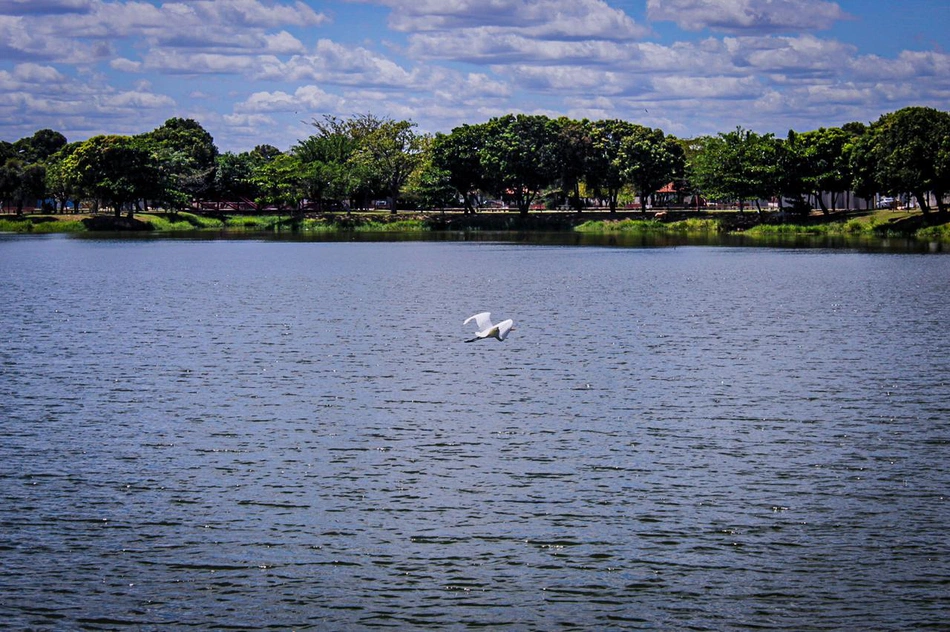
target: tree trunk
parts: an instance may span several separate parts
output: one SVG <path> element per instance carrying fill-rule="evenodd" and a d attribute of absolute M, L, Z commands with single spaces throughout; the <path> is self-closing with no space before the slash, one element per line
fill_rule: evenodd
<path fill-rule="evenodd" d="M 920 207 L 924 215 L 929 215 L 931 208 L 930 210 L 929 204 L 926 197 L 925 192 L 921 191 L 914 191 L 913 194 L 916 199 L 917 199 L 919 207 Z"/>
<path fill-rule="evenodd" d="M 822 212 L 825 216 L 829 215 L 829 210 L 823 199 L 821 192 L 820 191 L 815 193 L 816 198 L 818 202 Z"/>
<path fill-rule="evenodd" d="M 947 205 L 944 198 L 945 196 L 945 192 L 941 190 L 935 190 L 934 193 L 936 201 L 938 212 L 941 215 L 945 215 L 947 212 Z"/>

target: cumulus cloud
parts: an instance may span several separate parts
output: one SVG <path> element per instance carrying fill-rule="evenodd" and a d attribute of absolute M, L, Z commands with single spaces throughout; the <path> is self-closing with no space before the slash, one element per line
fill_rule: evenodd
<path fill-rule="evenodd" d="M 380 0 L 380 4 L 393 8 L 390 23 L 395 30 L 410 32 L 496 27 L 509 28 L 530 33 L 534 36 L 571 39 L 582 38 L 622 39 L 643 37 L 647 32 L 623 11 L 610 6 L 602 0 Z"/>
<path fill-rule="evenodd" d="M 143 109 L 152 109 L 173 106 L 176 102 L 168 96 L 149 92 L 139 91 L 127 91 L 110 95 L 106 95 L 101 98 L 101 106 L 107 109 L 122 108 L 130 108 L 138 110 Z"/>
<path fill-rule="evenodd" d="M 326 113 L 344 116 L 366 111 L 416 121 L 425 131 L 439 131 L 509 112 L 625 118 L 684 134 L 724 131 L 737 124 L 765 131 L 787 125 L 806 129 L 814 121 L 868 120 L 909 103 L 943 106 L 950 101 L 950 56 L 941 50 L 874 50 L 874 41 L 846 42 L 820 31 L 850 18 L 834 0 L 646 0 L 648 23 L 638 22 L 624 11 L 627 0 L 344 0 L 333 4 L 340 30 L 323 29 L 332 19 L 318 7 L 331 4 L 294 0 L 0 0 L 0 127 L 5 137 L 45 127 L 137 134 L 171 116 L 196 116 L 227 149 L 236 143 L 290 145 L 308 129 L 299 120 Z M 358 21 L 347 19 L 353 3 L 361 3 Z M 150 80 L 129 89 L 129 76 Z"/>
<path fill-rule="evenodd" d="M 559 64 L 569 63 L 584 64 L 602 64 L 626 60 L 637 52 L 637 48 L 629 43 L 595 40 L 574 42 L 530 37 L 519 32 L 491 27 L 480 27 L 453 34 L 427 33 L 414 35 L 410 41 L 409 52 L 411 56 L 423 59 L 445 59 L 477 63 L 500 64 L 533 62 Z"/>
<path fill-rule="evenodd" d="M 21 57 L 55 58 L 65 62 L 86 63 L 92 56 L 86 55 L 78 58 L 70 51 L 81 46 L 94 47 L 96 42 L 109 44 L 126 39 L 144 41 L 149 47 L 207 49 L 219 52 L 247 50 L 285 54 L 302 51 L 305 46 L 285 30 L 272 31 L 282 26 L 318 26 L 329 21 L 325 14 L 318 13 L 302 2 L 292 4 L 264 3 L 259 0 L 202 0 L 195 2 L 167 2 L 159 5 L 139 0 L 108 2 L 101 0 L 88 0 L 72 3 L 76 8 L 75 14 L 50 9 L 44 12 L 16 13 L 2 9 L 12 3 L 0 4 L 0 40 Z M 50 4 L 65 5 L 65 0 L 60 0 Z M 66 52 L 57 55 L 53 52 L 58 49 Z"/>
<path fill-rule="evenodd" d="M 373 88 L 388 86 L 399 88 L 414 85 L 415 81 L 411 73 L 392 60 L 379 54 L 362 47 L 345 46 L 327 39 L 320 39 L 310 53 L 303 55 L 296 55 L 285 61 L 274 59 L 259 68 L 258 77 L 273 80 L 301 82 L 306 81 L 324 82 L 339 85 L 361 85 Z"/>
<path fill-rule="evenodd" d="M 617 49 L 627 43 L 648 37 L 650 30 L 637 23 L 622 10 L 611 6 L 602 0 L 376 0 L 392 9 L 390 24 L 395 30 L 410 33 L 408 52 L 413 58 L 429 60 L 438 59 L 464 61 L 476 63 L 523 63 L 529 61 L 557 63 L 573 60 L 597 63 L 611 47 Z"/>
<path fill-rule="evenodd" d="M 41 82 L 46 84 L 53 83 L 58 83 L 64 81 L 65 77 L 60 71 L 53 67 L 48 65 L 41 65 L 33 63 L 24 63 L 16 66 L 13 75 L 16 79 L 26 82 L 37 83 Z"/>
<path fill-rule="evenodd" d="M 829 2 L 821 0 L 688 0 L 647 0 L 648 17 L 657 21 L 672 21 L 683 29 L 695 31 L 709 29 L 731 32 L 753 31 L 762 32 L 774 32 L 805 29 L 810 30 L 830 28 L 834 22 L 849 17 L 836 2 Z"/>
<path fill-rule="evenodd" d="M 569 65 L 540 66 L 527 64 L 520 64 L 505 68 L 504 72 L 511 77 L 513 83 L 524 89 L 535 91 L 568 95 L 586 94 L 591 95 L 616 95 L 642 91 L 644 84 L 642 79 L 636 75 L 617 71 L 594 68 L 590 69 Z"/>
<path fill-rule="evenodd" d="M 233 55 L 214 53 L 196 53 L 179 51 L 171 49 L 154 49 L 145 56 L 142 66 L 143 69 L 172 74 L 206 75 L 211 74 L 249 74 L 256 71 L 261 65 L 274 62 L 275 57 L 244 55 Z"/>
<path fill-rule="evenodd" d="M 234 109 L 236 113 L 293 112 L 312 111 L 337 112 L 343 107 L 345 100 L 339 96 L 326 93 L 317 86 L 309 85 L 300 87 L 292 94 L 281 91 L 269 92 L 264 91 L 251 94 L 244 102 L 236 104 Z"/>

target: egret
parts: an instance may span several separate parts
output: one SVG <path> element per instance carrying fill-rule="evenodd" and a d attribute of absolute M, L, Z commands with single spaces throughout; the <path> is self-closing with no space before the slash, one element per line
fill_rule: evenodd
<path fill-rule="evenodd" d="M 474 319 L 478 330 L 473 338 L 464 342 L 472 342 L 491 337 L 495 337 L 498 341 L 503 341 L 514 327 L 513 320 L 509 319 L 503 321 L 494 326 L 490 319 L 490 312 L 482 312 L 466 319 L 462 325 L 467 324 Z"/>

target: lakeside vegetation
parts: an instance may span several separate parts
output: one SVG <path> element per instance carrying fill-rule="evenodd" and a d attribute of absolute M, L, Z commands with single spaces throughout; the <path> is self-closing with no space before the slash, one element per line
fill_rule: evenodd
<path fill-rule="evenodd" d="M 208 217 L 188 212 L 142 213 L 131 219 L 110 216 L 40 215 L 0 218 L 0 233 L 31 233 L 35 234 L 134 231 L 167 234 L 198 232 L 228 234 L 279 233 L 308 234 L 386 233 L 423 234 L 436 232 L 507 231 L 572 232 L 591 235 L 661 235 L 704 236 L 720 234 L 743 235 L 750 237 L 845 237 L 904 238 L 930 242 L 950 242 L 950 221 L 935 224 L 918 211 L 875 210 L 860 212 L 841 212 L 828 216 L 816 214 L 791 223 L 777 213 L 762 214 L 730 212 L 707 213 L 685 212 L 656 215 L 639 213 L 575 213 L 559 212 L 535 213 L 526 219 L 515 213 L 498 212 L 467 215 L 461 212 L 405 213 L 394 216 L 387 212 L 328 214 L 296 218 L 285 215 L 247 215 Z"/>
<path fill-rule="evenodd" d="M 798 235 L 894 235 L 940 241 L 948 240 L 950 177 L 950 113 L 923 107 L 909 107 L 881 116 L 877 122 L 803 132 L 789 131 L 785 139 L 744 129 L 684 140 L 651 128 L 618 119 L 593 121 L 511 114 L 433 135 L 417 134 L 414 122 L 383 119 L 367 114 L 341 120 L 329 115 L 312 121 L 314 133 L 285 152 L 266 144 L 244 153 L 219 152 L 210 134 L 192 119 L 170 119 L 155 130 L 135 136 L 102 135 L 71 144 L 58 132 L 46 129 L 12 143 L 0 141 L 0 202 L 9 215 L 0 215 L 0 231 L 25 233 L 103 231 L 183 232 L 187 231 L 408 232 L 471 230 L 568 231 L 587 233 Z M 915 209 L 900 217 L 874 208 L 899 206 Z"/>

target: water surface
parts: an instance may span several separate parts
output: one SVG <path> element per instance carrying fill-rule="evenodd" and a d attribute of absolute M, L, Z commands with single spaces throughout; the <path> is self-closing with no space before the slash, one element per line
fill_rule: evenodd
<path fill-rule="evenodd" d="M 300 243 L 280 241 L 109 240 L 29 237 L 0 239 L 0 316 L 4 325 L 0 367 L 0 619 L 14 629 L 463 629 L 494 626 L 520 630 L 585 629 L 943 629 L 949 617 L 950 363 L 946 342 L 950 257 L 813 250 L 718 248 L 590 248 L 482 243 Z M 518 324 L 507 341 L 466 344 L 465 317 L 484 309 Z"/>

